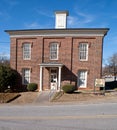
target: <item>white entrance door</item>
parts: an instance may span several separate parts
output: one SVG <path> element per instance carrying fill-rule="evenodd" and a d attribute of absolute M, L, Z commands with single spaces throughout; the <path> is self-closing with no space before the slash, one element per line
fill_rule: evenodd
<path fill-rule="evenodd" d="M 56 90 L 57 90 L 57 74 L 56 70 L 51 70 L 50 77 L 50 85 L 51 89 Z M 55 72 L 52 72 L 53 71 Z"/>
<path fill-rule="evenodd" d="M 79 71 L 78 74 L 78 86 L 81 88 L 86 88 L 87 82 L 87 71 Z"/>

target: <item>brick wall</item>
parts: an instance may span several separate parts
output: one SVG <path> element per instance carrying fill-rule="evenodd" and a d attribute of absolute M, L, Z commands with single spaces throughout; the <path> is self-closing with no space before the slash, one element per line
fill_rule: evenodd
<path fill-rule="evenodd" d="M 96 78 L 100 78 L 101 71 L 102 57 L 102 37 L 55 37 L 31 37 L 29 38 L 25 37 L 23 38 L 11 38 L 11 60 L 10 58 L 11 67 L 18 70 L 18 71 L 22 76 L 22 68 L 30 68 L 31 70 L 31 82 L 33 82 L 38 83 L 38 87 L 39 85 L 39 74 L 40 68 L 39 64 L 43 62 L 56 62 L 64 64 L 64 66 L 62 69 L 62 84 L 64 84 L 64 82 L 70 82 L 76 84 L 77 84 L 77 76 L 78 70 L 87 70 L 88 72 L 87 87 L 89 88 L 93 88 L 94 84 L 94 79 Z M 78 51 L 79 43 L 81 42 L 86 42 L 89 44 L 89 48 L 88 61 L 79 61 Z M 51 41 L 52 42 L 58 42 L 59 46 L 59 59 L 55 61 L 51 61 L 49 55 L 49 53 L 50 49 L 49 49 Z M 31 60 L 23 60 L 22 44 L 26 42 L 30 42 L 32 44 L 31 53 Z M 44 89 L 50 89 L 49 82 L 49 68 L 44 68 L 43 73 L 43 85 Z"/>

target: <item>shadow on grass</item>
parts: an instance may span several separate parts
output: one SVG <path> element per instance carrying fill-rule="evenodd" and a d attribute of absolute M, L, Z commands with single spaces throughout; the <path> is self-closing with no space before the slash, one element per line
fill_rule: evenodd
<path fill-rule="evenodd" d="M 21 94 L 17 94 L 17 95 L 10 99 L 5 102 L 8 103 L 9 103 L 21 96 Z"/>
<path fill-rule="evenodd" d="M 22 95 L 18 93 L 0 93 L 0 103 L 9 103 L 14 100 L 20 96 Z"/>
<path fill-rule="evenodd" d="M 71 94 L 81 94 L 83 92 L 77 91 L 76 91 Z"/>

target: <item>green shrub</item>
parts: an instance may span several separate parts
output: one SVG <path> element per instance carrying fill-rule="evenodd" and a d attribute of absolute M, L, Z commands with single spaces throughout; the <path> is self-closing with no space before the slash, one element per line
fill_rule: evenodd
<path fill-rule="evenodd" d="M 38 85 L 35 83 L 29 83 L 27 86 L 27 90 L 30 91 L 35 91 L 36 90 Z"/>
<path fill-rule="evenodd" d="M 0 92 L 4 92 L 7 88 L 8 90 L 8 86 L 12 87 L 16 86 L 17 76 L 18 76 L 17 71 L 14 70 L 8 66 L 4 65 L 0 65 Z"/>
<path fill-rule="evenodd" d="M 73 93 L 76 89 L 76 87 L 75 86 L 70 84 L 67 84 L 63 86 L 62 89 L 65 93 Z"/>

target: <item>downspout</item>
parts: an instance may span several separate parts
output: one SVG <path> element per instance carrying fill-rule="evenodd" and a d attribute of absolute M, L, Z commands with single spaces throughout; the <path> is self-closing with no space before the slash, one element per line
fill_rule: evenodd
<path fill-rule="evenodd" d="M 73 69 L 73 37 L 71 40 L 71 73 Z M 71 78 L 72 80 L 70 80 L 70 84 L 71 84 L 73 80 L 73 74 Z"/>
<path fill-rule="evenodd" d="M 102 79 L 102 68 L 103 64 L 102 66 L 103 62 L 103 48 L 104 40 L 104 36 L 102 39 L 102 43 L 101 47 L 102 45 L 101 57 L 101 67 L 100 72 L 101 70 L 100 76 Z"/>
<path fill-rule="evenodd" d="M 42 63 L 44 63 L 44 39 L 43 37 L 42 44 Z"/>
<path fill-rule="evenodd" d="M 17 52 L 18 48 L 17 47 L 18 47 L 17 43 L 18 45 L 18 40 L 16 39 L 16 66 L 15 67 L 17 71 Z"/>

